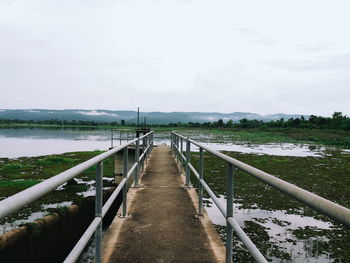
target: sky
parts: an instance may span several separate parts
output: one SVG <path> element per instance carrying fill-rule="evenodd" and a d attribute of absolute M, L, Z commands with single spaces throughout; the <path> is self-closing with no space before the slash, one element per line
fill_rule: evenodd
<path fill-rule="evenodd" d="M 90 109 L 135 110 L 140 107 L 142 111 L 192 111 L 229 113 L 238 111 L 262 114 L 284 113 L 309 114 L 329 116 L 336 110 L 350 116 L 350 36 L 349 32 L 350 18 L 350 1 L 333 0 L 184 0 L 0 0 L 0 109 Z"/>

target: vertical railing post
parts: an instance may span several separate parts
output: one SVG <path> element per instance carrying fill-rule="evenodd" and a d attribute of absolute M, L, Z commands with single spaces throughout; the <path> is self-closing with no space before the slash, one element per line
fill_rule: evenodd
<path fill-rule="evenodd" d="M 171 136 L 170 140 L 171 146 L 170 144 L 171 148 L 171 153 L 172 151 L 172 144 L 173 132 L 171 132 Z"/>
<path fill-rule="evenodd" d="M 142 171 L 144 171 L 145 157 L 145 153 L 144 155 L 145 149 L 145 138 L 142 138 L 142 155 L 143 157 L 141 161 L 142 169 Z"/>
<path fill-rule="evenodd" d="M 124 148 L 123 157 L 123 177 L 127 179 L 128 167 L 128 147 L 126 147 Z M 127 182 L 126 182 L 123 187 L 123 202 L 122 217 L 126 217 L 127 215 Z"/>
<path fill-rule="evenodd" d="M 145 161 L 143 162 L 147 163 L 147 157 L 148 149 L 147 151 L 148 146 L 148 142 L 147 141 L 148 135 L 144 138 L 145 148 L 145 159 L 144 157 Z"/>
<path fill-rule="evenodd" d="M 151 136 L 151 152 L 153 150 L 154 140 L 154 134 L 152 131 Z"/>
<path fill-rule="evenodd" d="M 138 138 L 136 142 L 135 153 L 135 162 L 137 162 L 137 165 L 135 170 L 134 183 L 134 187 L 138 187 L 138 183 L 139 169 L 139 140 Z"/>
<path fill-rule="evenodd" d="M 180 141 L 180 151 L 182 155 L 183 153 L 183 139 L 181 136 Z M 182 159 L 182 161 L 183 161 L 183 160 Z"/>
<path fill-rule="evenodd" d="M 113 129 L 111 129 L 111 150 L 113 147 Z"/>
<path fill-rule="evenodd" d="M 233 217 L 233 171 L 233 165 L 229 163 L 227 165 L 227 208 L 226 206 L 227 215 L 226 219 L 230 217 Z M 232 256 L 233 236 L 233 229 L 231 225 L 226 221 L 226 263 L 231 263 L 232 261 Z"/>
<path fill-rule="evenodd" d="M 100 217 L 101 221 L 97 228 L 95 232 L 95 262 L 97 263 L 101 263 L 102 261 L 102 198 L 103 180 L 102 182 L 103 174 L 103 162 L 101 162 L 96 165 L 96 180 L 95 201 L 95 217 Z"/>
<path fill-rule="evenodd" d="M 174 157 L 176 160 L 176 136 L 178 135 L 174 134 L 173 141 L 173 145 Z"/>
<path fill-rule="evenodd" d="M 148 134 L 145 138 L 145 146 L 146 148 L 145 159 L 146 164 L 148 160 L 149 147 L 148 149 L 149 145 L 149 136 Z"/>
<path fill-rule="evenodd" d="M 199 182 L 199 201 L 198 216 L 201 217 L 203 216 L 203 186 L 200 180 Z M 203 150 L 204 149 L 200 148 L 199 157 L 199 179 L 202 180 L 203 178 L 203 171 L 204 171 L 203 167 L 204 165 Z"/>
<path fill-rule="evenodd" d="M 180 161 L 181 156 L 180 158 L 179 148 L 179 145 L 180 139 L 178 135 L 177 136 L 177 146 L 176 144 L 177 148 L 177 161 L 179 164 Z"/>
<path fill-rule="evenodd" d="M 174 138 L 174 134 L 175 133 L 171 132 L 171 149 L 172 153 L 174 153 L 173 146 L 173 145 L 174 141 L 173 143 Z"/>
<path fill-rule="evenodd" d="M 186 145 L 186 184 L 185 186 L 189 188 L 190 188 L 190 167 L 189 167 L 191 155 L 190 150 L 190 143 L 189 138 L 187 138 Z"/>

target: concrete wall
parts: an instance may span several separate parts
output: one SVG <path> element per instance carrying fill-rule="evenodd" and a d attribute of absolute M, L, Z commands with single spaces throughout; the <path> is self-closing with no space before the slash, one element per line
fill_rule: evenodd
<path fill-rule="evenodd" d="M 58 214 L 52 214 L 25 226 L 20 227 L 0 236 L 0 262 L 4 262 L 8 263 L 17 262 L 35 263 L 42 262 L 49 263 L 62 262 L 74 246 L 93 219 L 95 210 L 94 197 L 87 197 L 78 205 L 72 205 Z M 105 227 L 111 223 L 122 201 L 122 192 L 117 198 L 109 212 L 105 217 L 103 223 Z M 104 202 L 106 201 L 114 189 L 111 189 L 104 192 Z"/>

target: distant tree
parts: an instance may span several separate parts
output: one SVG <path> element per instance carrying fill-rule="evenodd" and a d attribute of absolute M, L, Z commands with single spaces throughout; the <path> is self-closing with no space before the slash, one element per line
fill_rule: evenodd
<path fill-rule="evenodd" d="M 233 120 L 229 120 L 228 122 L 227 120 L 226 127 L 231 128 L 234 126 Z"/>
<path fill-rule="evenodd" d="M 219 119 L 217 123 L 218 127 L 220 127 L 220 128 L 225 126 L 225 125 L 222 119 Z"/>
<path fill-rule="evenodd" d="M 334 112 L 332 116 L 332 128 L 341 128 L 343 123 L 343 122 L 346 118 L 347 117 L 343 116 L 342 112 Z"/>

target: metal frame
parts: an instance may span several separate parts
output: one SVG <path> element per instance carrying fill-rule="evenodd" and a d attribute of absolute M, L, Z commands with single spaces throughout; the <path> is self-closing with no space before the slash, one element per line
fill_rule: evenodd
<path fill-rule="evenodd" d="M 131 139 L 133 139 L 132 133 L 133 131 L 129 129 L 111 129 L 111 144 L 110 148 L 113 148 L 114 142 L 116 139 L 117 141 L 119 140 L 119 145 L 121 145 L 123 140 L 126 140 L 128 142 L 130 138 L 129 139 L 129 134 L 131 134 Z M 114 132 L 119 132 L 119 139 L 115 137 L 114 134 Z M 123 137 L 122 135 L 123 133 L 127 135 Z"/>
<path fill-rule="evenodd" d="M 181 157 L 186 169 L 186 185 L 190 185 L 190 173 L 188 170 L 192 171 L 199 181 L 199 206 L 198 215 L 201 216 L 203 207 L 203 190 L 204 188 L 227 221 L 226 241 L 226 262 L 232 262 L 232 231 L 234 230 L 239 238 L 243 243 L 257 262 L 267 262 L 265 258 L 237 223 L 233 217 L 233 172 L 235 167 L 255 177 L 263 182 L 292 197 L 302 202 L 308 206 L 344 225 L 350 229 L 350 209 L 346 208 L 328 200 L 294 185 L 280 179 L 260 170 L 235 159 L 212 149 L 187 137 L 181 135 L 175 132 L 171 132 L 171 146 L 173 154 Z M 219 158 L 227 163 L 227 205 L 226 210 L 220 203 L 217 197 L 203 179 L 203 167 L 204 163 L 203 156 L 203 150 Z M 199 148 L 199 172 L 197 172 L 191 163 L 189 150 L 191 143 Z M 186 157 L 182 151 L 182 142 L 186 141 Z M 180 150 L 178 143 L 180 137 Z"/>
<path fill-rule="evenodd" d="M 127 182 L 135 171 L 135 180 L 139 178 L 139 172 L 138 168 L 143 165 L 153 148 L 153 131 L 131 141 L 92 158 L 53 177 L 0 201 L 0 219 L 16 211 L 53 190 L 64 183 L 80 174 L 92 166 L 96 165 L 96 180 L 95 217 L 80 239 L 67 257 L 64 262 L 69 263 L 76 261 L 94 233 L 96 242 L 95 261 L 97 263 L 102 262 L 102 220 L 121 191 L 123 190 L 123 210 L 122 215 L 125 216 L 127 212 L 126 203 L 127 193 Z M 108 158 L 114 155 L 123 149 L 124 157 L 124 177 L 118 185 L 104 205 L 102 207 L 103 171 L 103 161 Z M 136 143 L 135 156 L 135 161 L 131 168 L 128 170 L 128 147 Z M 147 143 L 143 145 L 143 151 L 141 156 L 139 156 L 139 149 L 138 145 L 140 140 Z"/>

